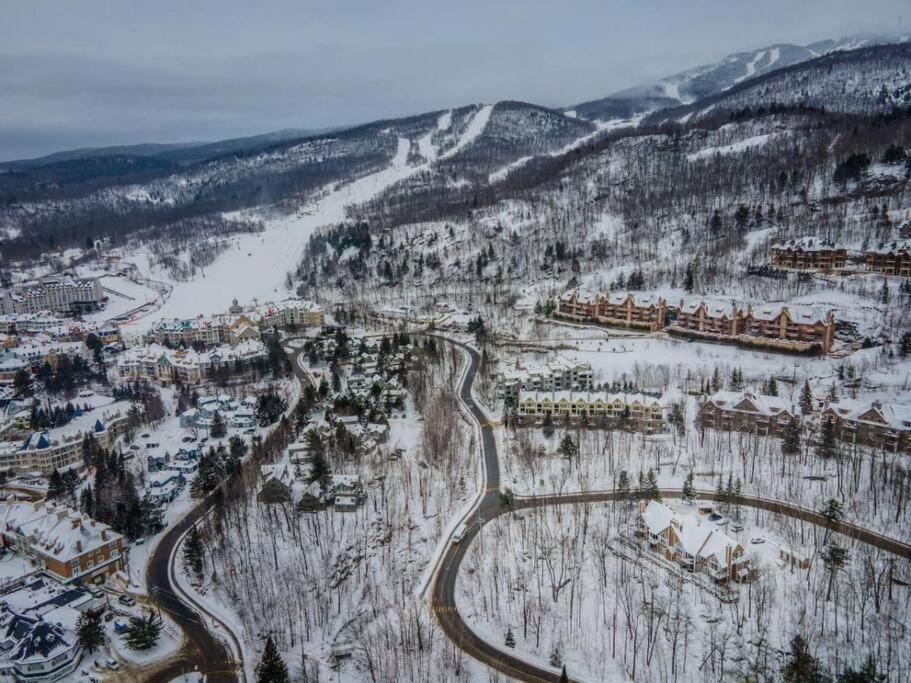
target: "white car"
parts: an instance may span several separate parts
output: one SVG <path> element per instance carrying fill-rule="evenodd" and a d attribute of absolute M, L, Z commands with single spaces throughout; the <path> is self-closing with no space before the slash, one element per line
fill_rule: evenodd
<path fill-rule="evenodd" d="M 456 529 L 452 536 L 453 543 L 459 543 L 464 537 L 467 530 L 467 525 L 463 523 Z"/>
<path fill-rule="evenodd" d="M 765 539 L 764 539 L 760 537 L 755 537 L 750 540 L 751 544 L 755 545 L 759 545 L 765 543 Z"/>
<path fill-rule="evenodd" d="M 111 658 L 105 659 L 105 666 L 110 670 L 115 671 L 120 668 L 119 662 L 115 659 Z"/>

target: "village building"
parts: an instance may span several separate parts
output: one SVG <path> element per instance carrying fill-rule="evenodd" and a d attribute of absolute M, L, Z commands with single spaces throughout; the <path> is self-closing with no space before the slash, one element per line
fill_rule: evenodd
<path fill-rule="evenodd" d="M 665 326 L 667 317 L 667 303 L 665 299 L 656 295 L 633 292 L 627 293 L 610 293 L 598 296 L 595 317 L 596 321 L 603 324 L 632 328 L 640 328 L 652 331 L 657 331 Z"/>
<path fill-rule="evenodd" d="M 783 436 L 784 429 L 791 420 L 799 415 L 799 408 L 790 405 L 781 397 L 757 394 L 752 392 L 719 391 L 706 398 L 699 410 L 698 423 L 702 429 L 712 429 L 726 431 L 740 431 L 764 435 Z"/>
<path fill-rule="evenodd" d="M 664 428 L 664 406 L 659 399 L 641 393 L 633 394 L 598 392 L 551 391 L 553 392 L 521 392 L 518 397 L 516 414 L 519 424 L 540 424 L 548 414 L 551 418 L 577 422 L 587 421 L 594 426 L 607 421 L 619 424 L 628 424 L 648 433 L 661 432 Z"/>
<path fill-rule="evenodd" d="M 66 679 L 75 673 L 83 653 L 78 641 L 77 631 L 79 619 L 83 613 L 99 609 L 99 601 L 86 590 L 72 585 L 59 583 L 46 573 L 32 573 L 6 584 L 0 596 L 0 679 L 46 683 Z"/>
<path fill-rule="evenodd" d="M 847 262 L 847 250 L 843 247 L 832 242 L 815 237 L 803 237 L 773 244 L 771 248 L 771 265 L 780 268 L 831 270 L 844 268 Z"/>
<path fill-rule="evenodd" d="M 559 297 L 554 315 L 558 317 L 579 322 L 589 322 L 597 319 L 599 294 L 584 290 L 573 290 Z"/>
<path fill-rule="evenodd" d="M 109 575 L 123 568 L 124 538 L 108 526 L 66 506 L 42 501 L 37 503 L 8 500 L 0 504 L 0 540 L 4 546 L 33 560 L 38 567 L 63 582 L 100 583 Z"/>
<path fill-rule="evenodd" d="M 80 469 L 83 465 L 82 448 L 84 437 L 91 435 L 101 448 L 110 448 L 116 438 L 126 431 L 129 422 L 128 415 L 130 401 L 120 401 L 82 412 L 65 425 L 47 431 L 30 433 L 24 440 L 0 442 L 0 471 L 31 472 L 49 473 L 55 470 Z"/>
<path fill-rule="evenodd" d="M 868 250 L 865 254 L 865 262 L 867 269 L 885 274 L 898 276 L 911 277 L 911 240 L 903 239 L 884 244 L 874 249 Z"/>
<path fill-rule="evenodd" d="M 835 424 L 838 437 L 844 442 L 865 445 L 890 452 L 911 454 L 911 406 L 892 403 L 884 403 L 878 400 L 866 401 L 847 399 L 841 399 L 836 402 L 830 402 L 822 411 L 822 418 Z"/>
<path fill-rule="evenodd" d="M 497 377 L 497 394 L 500 399 L 508 398 L 514 401 L 521 391 L 560 391 L 564 390 L 589 391 L 593 389 L 593 372 L 590 364 L 570 360 L 564 357 L 559 356 L 542 363 L 523 363 L 517 358 L 514 368 L 500 373 Z"/>
<path fill-rule="evenodd" d="M 708 299 L 693 299 L 681 300 L 674 323 L 669 329 L 673 331 L 724 338 L 734 338 L 743 331 L 743 322 L 744 312 L 737 304 Z"/>
<path fill-rule="evenodd" d="M 266 360 L 267 352 L 264 345 L 258 340 L 249 339 L 239 343 L 235 346 L 223 345 L 208 351 L 199 352 L 192 349 L 172 349 L 156 344 L 128 349 L 118 356 L 117 366 L 121 376 L 126 379 L 144 379 L 153 380 L 166 384 L 178 381 L 185 383 L 198 383 L 212 378 L 220 371 L 234 373 L 246 371 L 253 363 Z"/>
<path fill-rule="evenodd" d="M 697 514 L 677 512 L 667 505 L 654 501 L 641 501 L 635 533 L 644 537 L 650 548 L 689 571 L 704 573 L 717 583 L 749 580 L 752 574 L 751 557 L 740 543 L 726 534 L 720 527 Z"/>
<path fill-rule="evenodd" d="M 810 307 L 796 306 L 783 306 L 771 304 L 757 307 L 749 306 L 743 322 L 743 342 L 766 346 L 770 345 L 787 350 L 800 351 L 817 351 L 823 353 L 829 353 L 834 342 L 835 320 L 831 311 L 824 313 Z"/>
<path fill-rule="evenodd" d="M 4 314 L 21 313 L 37 313 L 45 311 L 68 314 L 87 312 L 102 308 L 106 299 L 99 278 L 89 278 L 79 279 L 67 276 L 46 276 L 36 284 L 5 290 L 0 301 L 0 309 Z"/>

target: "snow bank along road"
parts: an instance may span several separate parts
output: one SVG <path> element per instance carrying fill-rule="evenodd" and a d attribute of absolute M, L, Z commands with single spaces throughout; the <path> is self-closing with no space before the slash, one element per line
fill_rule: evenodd
<path fill-rule="evenodd" d="M 510 507 L 501 499 L 498 459 L 493 431 L 486 416 L 472 398 L 472 386 L 480 361 L 479 352 L 464 344 L 440 337 L 448 343 L 457 345 L 469 354 L 470 365 L 458 393 L 481 428 L 486 477 L 486 491 L 474 511 L 468 515 L 469 527 L 460 543 L 450 544 L 445 552 L 436 575 L 432 592 L 433 608 L 444 632 L 455 645 L 474 658 L 515 679 L 532 682 L 559 683 L 560 671 L 555 668 L 543 667 L 525 661 L 484 640 L 474 633 L 459 614 L 455 600 L 455 589 L 459 568 L 470 544 L 483 525 L 498 516 L 518 510 L 551 505 L 586 504 L 621 500 L 626 494 L 614 490 L 545 496 L 516 498 Z M 901 557 L 911 558 L 911 545 L 849 523 L 839 522 L 830 525 L 831 530 Z M 824 527 L 829 526 L 827 520 L 815 511 L 780 501 L 750 496 L 740 496 L 741 505 L 763 509 Z M 681 489 L 661 489 L 661 496 L 667 498 L 680 498 Z M 715 491 L 697 491 L 702 500 L 715 500 Z"/>

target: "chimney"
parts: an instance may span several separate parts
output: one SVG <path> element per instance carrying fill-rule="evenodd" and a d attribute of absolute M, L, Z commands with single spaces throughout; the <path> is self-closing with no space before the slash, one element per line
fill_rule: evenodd
<path fill-rule="evenodd" d="M 77 552 L 81 553 L 82 551 L 82 545 L 81 540 L 77 540 L 75 545 L 76 549 Z"/>
<path fill-rule="evenodd" d="M 71 528 L 74 529 L 78 528 L 80 524 L 80 520 L 78 519 L 71 519 Z"/>
<path fill-rule="evenodd" d="M 108 539 L 106 530 L 102 529 L 101 532 L 101 539 L 105 541 Z"/>

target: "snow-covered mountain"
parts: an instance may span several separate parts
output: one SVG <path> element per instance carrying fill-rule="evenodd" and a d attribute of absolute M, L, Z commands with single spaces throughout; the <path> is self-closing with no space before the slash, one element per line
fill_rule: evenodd
<path fill-rule="evenodd" d="M 697 67 L 663 78 L 653 84 L 622 90 L 607 97 L 578 104 L 568 109 L 580 117 L 603 120 L 629 117 L 638 113 L 687 104 L 719 93 L 750 79 L 772 71 L 804 62 L 830 53 L 889 43 L 908 42 L 909 36 L 892 36 L 864 34 L 850 36 L 835 40 L 825 40 L 805 45 L 777 44 L 750 51 L 731 54 L 718 62 Z"/>

